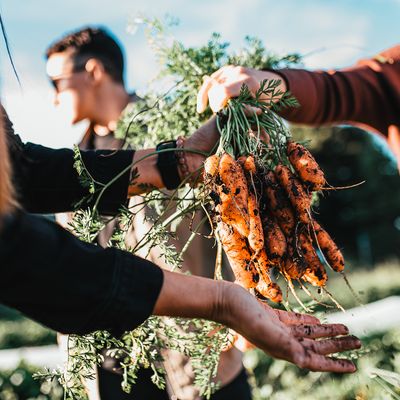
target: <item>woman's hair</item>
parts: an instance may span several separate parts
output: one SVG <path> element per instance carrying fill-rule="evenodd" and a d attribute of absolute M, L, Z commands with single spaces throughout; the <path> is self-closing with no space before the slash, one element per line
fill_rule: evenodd
<path fill-rule="evenodd" d="M 2 110 L 0 110 L 0 216 L 11 211 L 15 204 L 13 186 L 11 180 L 11 166 L 8 151 L 7 140 L 5 131 L 4 126 L 4 118 Z"/>
<path fill-rule="evenodd" d="M 11 179 L 11 165 L 8 152 L 8 146 L 6 134 L 4 110 L 0 102 L 0 216 L 10 212 L 18 203 L 15 201 L 14 190 Z M 3 20 L 0 13 L 0 23 L 1 33 L 3 37 L 7 52 L 9 58 L 16 77 L 19 83 L 20 82 L 11 54 L 9 44 Z"/>

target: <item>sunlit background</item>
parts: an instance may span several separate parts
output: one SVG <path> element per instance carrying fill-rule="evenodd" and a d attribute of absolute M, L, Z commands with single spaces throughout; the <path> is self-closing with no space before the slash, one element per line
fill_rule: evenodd
<path fill-rule="evenodd" d="M 89 25 L 104 25 L 117 37 L 125 49 L 127 88 L 145 94 L 148 83 L 158 72 L 157 63 L 140 26 L 133 33 L 127 29 L 137 15 L 162 18 L 167 15 L 178 18 L 181 24 L 170 29 L 173 35 L 187 46 L 203 46 L 215 31 L 235 49 L 241 49 L 245 35 L 261 38 L 267 49 L 281 55 L 294 52 L 302 54 L 305 67 L 329 69 L 350 66 L 361 58 L 371 56 L 400 42 L 400 0 L 134 0 L 63 0 L 1 0 L 0 8 L 21 85 L 15 77 L 2 40 L 0 54 L 1 99 L 22 139 L 54 147 L 70 147 L 78 141 L 85 128 L 85 122 L 72 128 L 64 115 L 53 106 L 52 88 L 46 77 L 44 53 L 49 44 L 70 31 Z M 295 137 L 306 142 L 325 172 L 329 183 L 335 186 L 345 186 L 366 180 L 365 184 L 350 190 L 339 190 L 321 196 L 316 216 L 335 239 L 346 256 L 346 272 L 355 294 L 345 284 L 342 276 L 330 273 L 329 290 L 348 312 L 344 314 L 335 309 L 320 307 L 319 311 L 335 312 L 329 315 L 331 321 L 344 322 L 363 339 L 364 349 L 358 362 L 359 372 L 343 377 L 337 374 L 308 373 L 282 361 L 276 361 L 256 351 L 248 352 L 245 357 L 245 364 L 256 383 L 254 400 L 389 399 L 397 381 L 396 398 L 400 395 L 400 178 L 393 157 L 389 159 L 387 149 L 383 152 L 376 135 L 372 136 L 355 128 L 345 127 L 313 131 L 291 126 Z M 62 359 L 56 344 L 55 332 L 0 306 L 0 399 L 62 400 L 63 396 L 60 385 L 34 382 L 31 376 L 40 366 L 55 367 Z M 366 305 L 358 308 L 360 296 Z M 303 292 L 303 301 L 310 301 Z"/>
<path fill-rule="evenodd" d="M 127 65 L 126 78 L 129 89 L 146 92 L 146 83 L 157 73 L 157 64 L 145 40 L 142 28 L 133 35 L 127 32 L 129 21 L 139 14 L 161 18 L 168 14 L 179 19 L 180 23 L 173 31 L 174 36 L 188 45 L 200 45 L 205 43 L 212 32 L 217 32 L 236 49 L 241 46 L 246 35 L 257 36 L 263 40 L 267 48 L 281 54 L 296 52 L 303 54 L 306 67 L 315 68 L 334 68 L 348 66 L 363 56 L 369 56 L 398 42 L 400 35 L 400 0 L 302 0 L 275 0 L 200 0 L 115 0 L 111 2 L 72 0 L 61 2 L 50 0 L 2 0 L 1 11 L 7 31 L 15 64 L 21 80 L 20 88 L 14 75 L 2 44 L 1 52 L 1 97 L 18 132 L 24 140 L 38 142 L 52 147 L 71 146 L 82 133 L 83 125 L 72 128 L 52 104 L 53 94 L 45 75 L 44 51 L 51 42 L 68 31 L 90 24 L 101 24 L 109 28 L 125 47 Z"/>

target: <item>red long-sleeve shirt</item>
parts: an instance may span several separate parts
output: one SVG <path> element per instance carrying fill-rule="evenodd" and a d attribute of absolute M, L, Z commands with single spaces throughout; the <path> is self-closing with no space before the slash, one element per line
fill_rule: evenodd
<path fill-rule="evenodd" d="M 286 81 L 288 88 L 300 103 L 300 107 L 283 110 L 281 115 L 292 122 L 316 125 L 345 122 L 359 126 L 383 135 L 396 156 L 400 168 L 400 44 L 369 59 L 362 60 L 350 68 L 327 71 L 309 71 L 301 69 L 284 69 L 277 71 Z"/>

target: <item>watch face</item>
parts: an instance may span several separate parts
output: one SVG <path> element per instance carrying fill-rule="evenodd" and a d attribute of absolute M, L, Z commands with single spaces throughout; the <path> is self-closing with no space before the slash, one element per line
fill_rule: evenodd
<path fill-rule="evenodd" d="M 175 164 L 176 164 L 176 158 L 174 150 L 169 152 L 160 152 L 158 155 L 158 160 L 157 164 L 161 166 L 169 166 Z M 159 143 L 156 148 L 157 151 L 169 149 L 176 149 L 176 141 L 172 140 L 173 141 L 168 141 Z"/>
<path fill-rule="evenodd" d="M 175 140 L 171 140 L 169 141 L 165 141 L 158 144 L 157 144 L 156 148 L 157 152 L 159 150 L 171 148 L 176 148 L 176 142 Z"/>

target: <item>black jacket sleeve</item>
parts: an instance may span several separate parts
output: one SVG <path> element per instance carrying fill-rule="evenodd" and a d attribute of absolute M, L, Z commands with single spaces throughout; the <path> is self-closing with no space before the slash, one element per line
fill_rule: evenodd
<path fill-rule="evenodd" d="M 0 236 L 0 303 L 16 309 L 28 316 L 53 329 L 65 333 L 85 334 L 97 330 L 107 330 L 117 333 L 133 329 L 143 322 L 152 312 L 162 286 L 163 276 L 161 269 L 150 262 L 114 248 L 104 249 L 81 241 L 57 225 L 45 219 L 20 212 L 3 220 Z"/>
<path fill-rule="evenodd" d="M 13 169 L 14 181 L 20 204 L 29 212 L 38 213 L 48 213 L 70 211 L 74 209 L 74 205 L 84 198 L 88 201 L 82 203 L 80 207 L 85 208 L 93 205 L 98 195 L 90 196 L 88 188 L 84 188 L 80 182 L 78 174 L 73 166 L 74 162 L 74 151 L 69 149 L 60 149 L 56 150 L 30 143 L 24 144 L 18 136 L 14 134 L 12 124 L 3 109 L 3 115 Z M 99 205 L 99 212 L 104 215 L 116 213 L 122 204 L 126 203 L 130 174 L 130 166 L 135 152 L 129 150 L 109 151 L 81 151 L 83 162 L 92 177 L 101 184 L 106 184 L 123 171 L 126 170 L 124 174 L 105 191 L 101 198 Z"/>

